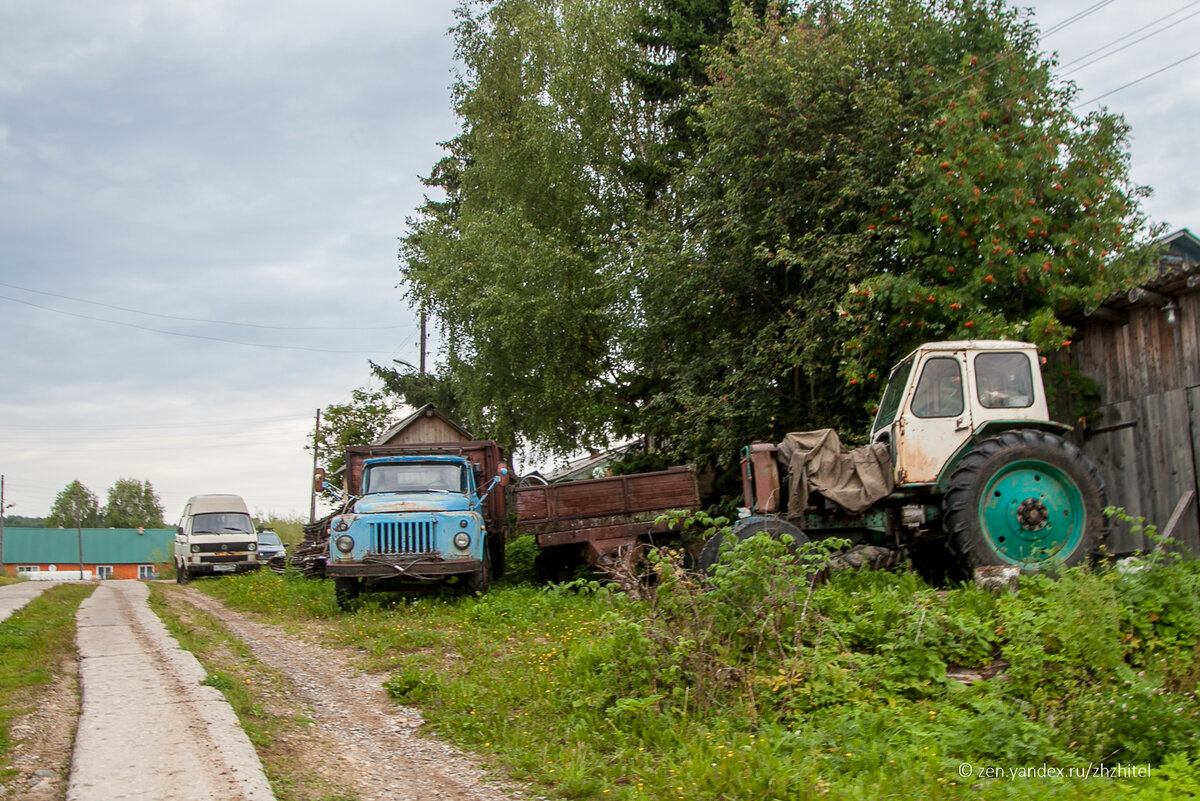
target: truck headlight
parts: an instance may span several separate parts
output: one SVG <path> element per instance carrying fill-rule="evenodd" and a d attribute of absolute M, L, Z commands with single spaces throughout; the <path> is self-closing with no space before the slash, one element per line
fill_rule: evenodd
<path fill-rule="evenodd" d="M 461 531 L 456 533 L 453 539 L 454 546 L 461 550 L 465 550 L 471 545 L 471 539 L 469 534 L 465 531 Z"/>
<path fill-rule="evenodd" d="M 348 553 L 354 549 L 354 539 L 348 535 L 343 535 L 336 538 L 335 545 L 338 550 L 343 553 Z"/>

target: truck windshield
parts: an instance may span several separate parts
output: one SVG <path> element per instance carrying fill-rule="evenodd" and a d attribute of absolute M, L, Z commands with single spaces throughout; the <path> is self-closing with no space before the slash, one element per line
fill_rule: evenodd
<path fill-rule="evenodd" d="M 384 464 L 371 466 L 366 469 L 363 481 L 363 494 L 422 492 L 467 492 L 462 466 L 455 464 L 429 463 L 409 463 L 407 464 Z"/>
<path fill-rule="evenodd" d="M 229 533 L 242 533 L 253 536 L 255 529 L 248 514 L 229 512 L 231 513 L 203 513 L 194 515 L 192 533 L 224 534 Z"/>

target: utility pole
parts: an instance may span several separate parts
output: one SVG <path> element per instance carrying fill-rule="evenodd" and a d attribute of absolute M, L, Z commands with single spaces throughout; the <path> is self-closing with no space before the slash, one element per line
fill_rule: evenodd
<path fill-rule="evenodd" d="M 7 508 L 5 501 L 5 492 L 4 487 L 5 477 L 0 474 L 0 575 L 5 574 L 3 553 L 4 533 L 4 515 Z"/>
<path fill-rule="evenodd" d="M 318 464 L 319 446 L 320 408 L 316 409 L 316 421 L 314 430 L 313 447 L 313 465 L 312 478 L 310 482 L 310 523 L 315 522 L 315 515 L 317 488 L 315 478 Z"/>
<path fill-rule="evenodd" d="M 79 579 L 82 581 L 84 578 L 83 566 L 82 539 L 82 508 L 81 504 L 77 502 L 77 534 L 78 556 Z"/>
<path fill-rule="evenodd" d="M 419 374 L 423 377 L 426 373 L 426 353 L 427 331 L 427 312 L 422 307 L 420 325 L 420 345 Z"/>

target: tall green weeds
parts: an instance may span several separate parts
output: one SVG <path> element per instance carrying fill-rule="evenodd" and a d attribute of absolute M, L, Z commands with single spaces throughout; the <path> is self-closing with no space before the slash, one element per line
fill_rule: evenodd
<path fill-rule="evenodd" d="M 649 556 L 650 575 L 639 594 L 620 593 L 601 581 L 582 580 L 551 588 L 500 587 L 480 597 L 370 600 L 352 615 L 336 616 L 316 599 L 315 587 L 333 599 L 329 585 L 265 574 L 214 583 L 228 600 L 285 619 L 320 618 L 332 644 L 360 649 L 365 667 L 383 671 L 385 685 L 396 701 L 419 705 L 433 728 L 466 747 L 495 756 L 512 773 L 564 798 L 669 799 L 943 798 L 1184 797 L 1200 784 L 1200 707 L 1197 703 L 1200 562 L 1161 558 L 1140 569 L 1073 569 L 1056 578 L 1024 577 L 1016 594 L 996 596 L 968 584 L 937 590 L 909 572 L 820 571 L 829 545 L 801 547 L 763 537 L 734 544 L 709 578 L 691 572 L 683 553 L 658 552 Z M 1143 765 L 1150 775 L 1122 778 L 1105 775 L 1055 777 L 1054 771 L 1118 765 Z M 1040 767 L 1050 776 L 1019 775 Z"/>

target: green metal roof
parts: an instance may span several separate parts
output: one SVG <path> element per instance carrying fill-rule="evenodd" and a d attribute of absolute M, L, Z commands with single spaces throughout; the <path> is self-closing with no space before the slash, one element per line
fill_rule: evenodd
<path fill-rule="evenodd" d="M 80 560 L 78 545 L 79 537 L 76 529 L 6 527 L 3 540 L 3 563 L 10 565 L 22 564 L 77 563 L 113 565 L 118 564 L 148 564 L 172 561 L 175 529 L 147 529 L 140 535 L 136 529 L 100 529 L 86 528 L 82 530 L 83 556 Z"/>

